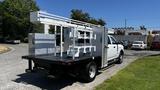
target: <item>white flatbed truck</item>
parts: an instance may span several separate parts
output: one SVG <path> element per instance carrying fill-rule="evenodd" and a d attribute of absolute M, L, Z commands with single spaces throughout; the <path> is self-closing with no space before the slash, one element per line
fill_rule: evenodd
<path fill-rule="evenodd" d="M 55 75 L 59 75 L 63 73 L 70 73 L 78 77 L 81 77 L 84 81 L 89 82 L 93 81 L 97 75 L 97 71 L 106 67 L 115 62 L 118 63 L 122 63 L 123 59 L 124 51 L 124 47 L 116 41 L 114 37 L 110 35 L 108 35 L 107 30 L 103 27 L 99 25 L 96 25 L 67 18 L 55 15 L 46 12 L 40 11 L 36 11 L 38 12 L 31 12 L 30 17 L 31 22 L 36 23 L 40 23 L 44 24 L 44 33 L 30 33 L 29 36 L 29 55 L 23 56 L 22 57 L 23 59 L 27 59 L 28 61 L 28 66 L 29 68 L 25 71 L 30 72 L 39 69 L 43 69 L 47 70 L 50 74 Z M 54 26 L 54 33 L 50 34 L 49 35 L 49 31 L 50 25 Z"/>

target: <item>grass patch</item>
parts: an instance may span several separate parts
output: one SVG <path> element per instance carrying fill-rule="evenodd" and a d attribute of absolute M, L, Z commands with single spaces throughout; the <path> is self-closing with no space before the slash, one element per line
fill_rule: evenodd
<path fill-rule="evenodd" d="M 115 75 L 111 78 L 107 80 L 102 84 L 96 87 L 95 89 L 98 90 L 160 90 L 160 56 L 148 56 L 150 57 L 146 57 L 139 59 L 132 63 L 124 69 L 120 71 Z"/>

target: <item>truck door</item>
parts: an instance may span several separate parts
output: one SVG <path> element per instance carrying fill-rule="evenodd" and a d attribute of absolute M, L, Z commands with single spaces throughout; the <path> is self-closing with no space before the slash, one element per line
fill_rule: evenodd
<path fill-rule="evenodd" d="M 109 36 L 107 37 L 108 39 L 108 46 L 107 53 L 108 51 L 107 56 L 107 60 L 111 60 L 113 57 L 113 48 L 114 50 L 111 40 Z"/>
<path fill-rule="evenodd" d="M 117 42 L 111 35 L 110 37 L 110 41 L 108 45 L 109 49 L 108 47 L 108 60 L 111 60 L 117 58 L 118 50 Z"/>

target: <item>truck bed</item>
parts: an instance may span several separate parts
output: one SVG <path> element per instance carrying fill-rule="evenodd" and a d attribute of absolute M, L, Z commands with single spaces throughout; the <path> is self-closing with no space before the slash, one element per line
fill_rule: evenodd
<path fill-rule="evenodd" d="M 63 54 L 63 57 L 58 56 L 60 55 L 54 56 L 54 54 L 49 54 L 47 55 L 39 55 L 33 56 L 35 55 L 30 55 L 22 56 L 22 59 L 26 59 L 35 61 L 38 62 L 36 61 L 41 62 L 53 64 L 60 64 L 67 65 L 79 63 L 86 62 L 90 60 L 91 60 L 92 56 L 88 55 L 86 55 L 73 59 L 71 58 L 73 57 L 68 57 L 67 54 Z M 100 58 L 100 56 L 96 56 L 95 58 Z"/>

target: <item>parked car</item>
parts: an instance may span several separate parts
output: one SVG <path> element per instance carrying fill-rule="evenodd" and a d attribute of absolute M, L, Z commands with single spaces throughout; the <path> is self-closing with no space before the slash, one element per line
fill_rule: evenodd
<path fill-rule="evenodd" d="M 132 46 L 131 42 L 130 42 L 127 40 L 123 40 L 122 42 L 121 40 L 123 47 L 124 45 L 124 49 L 127 49 L 131 47 Z"/>
<path fill-rule="evenodd" d="M 152 42 L 151 46 L 151 50 L 153 50 L 160 49 L 160 42 Z"/>
<path fill-rule="evenodd" d="M 12 44 L 20 44 L 20 40 L 6 40 L 5 43 Z"/>
<path fill-rule="evenodd" d="M 152 49 L 156 50 L 154 49 L 160 49 L 160 36 L 155 36 L 151 45 L 151 49 L 154 50 Z"/>
<path fill-rule="evenodd" d="M 132 45 L 131 49 L 146 49 L 147 48 L 147 44 L 144 43 L 144 41 L 134 41 Z"/>

